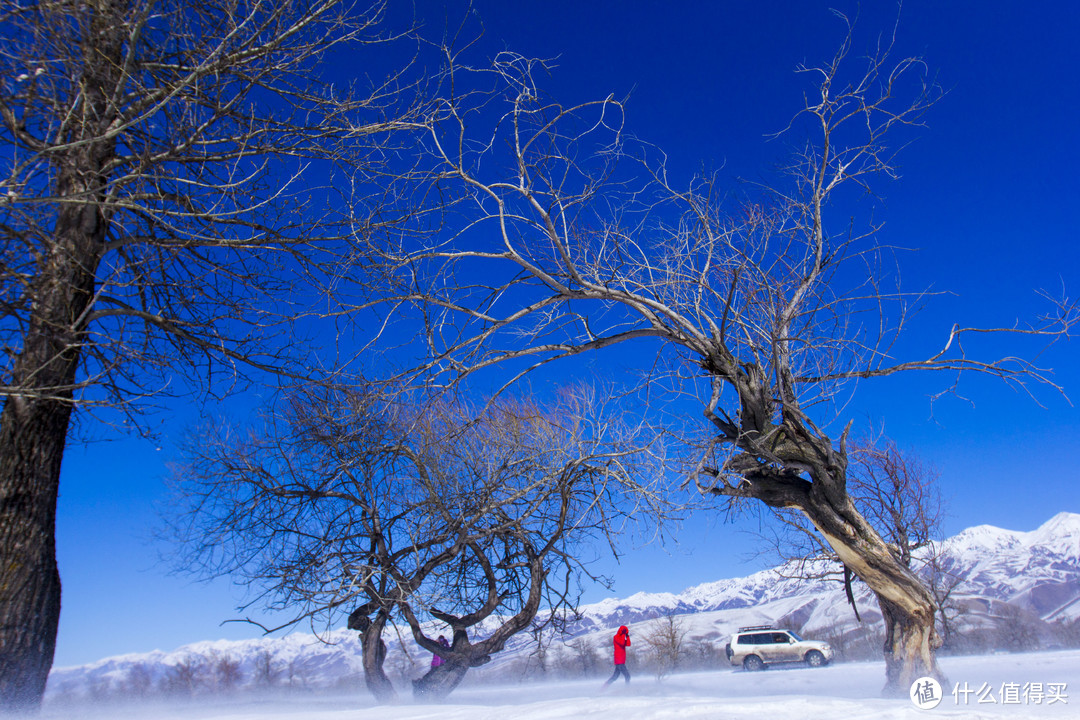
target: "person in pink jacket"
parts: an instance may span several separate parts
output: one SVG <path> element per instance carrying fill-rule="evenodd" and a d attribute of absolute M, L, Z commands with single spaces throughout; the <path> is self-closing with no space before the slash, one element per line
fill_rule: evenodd
<path fill-rule="evenodd" d="M 621 626 L 613 639 L 614 653 L 614 661 L 615 669 L 613 675 L 604 683 L 604 687 L 608 686 L 620 675 L 624 676 L 626 684 L 630 682 L 630 676 L 625 666 L 626 660 L 626 650 L 631 644 L 628 627 Z"/>
<path fill-rule="evenodd" d="M 433 654 L 431 661 L 431 668 L 435 668 L 444 664 L 444 660 L 439 654 Z M 437 641 L 439 645 L 446 648 L 450 647 L 449 641 L 443 635 L 439 635 Z"/>

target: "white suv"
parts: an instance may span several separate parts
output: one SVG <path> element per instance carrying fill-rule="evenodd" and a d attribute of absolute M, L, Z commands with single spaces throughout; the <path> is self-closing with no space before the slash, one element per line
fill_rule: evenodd
<path fill-rule="evenodd" d="M 731 642 L 726 646 L 726 654 L 733 665 L 741 665 L 748 671 L 761 670 L 766 664 L 804 662 L 811 667 L 820 667 L 828 663 L 833 657 L 833 651 L 827 642 L 805 640 L 792 631 L 763 626 L 740 628 L 739 632 L 732 636 Z"/>

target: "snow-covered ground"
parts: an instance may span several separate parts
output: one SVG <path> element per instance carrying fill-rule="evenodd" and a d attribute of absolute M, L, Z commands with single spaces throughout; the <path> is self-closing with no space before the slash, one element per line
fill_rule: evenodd
<path fill-rule="evenodd" d="M 974 719 L 1080 719 L 1080 650 L 940 659 L 949 679 L 941 704 L 931 711 L 918 708 L 908 699 L 881 699 L 884 670 L 881 662 L 838 664 L 820 669 L 796 667 L 752 673 L 729 669 L 672 676 L 661 682 L 650 676 L 638 675 L 629 686 L 619 683 L 603 691 L 598 680 L 537 683 L 496 687 L 469 686 L 459 689 L 443 705 L 425 704 L 404 700 L 395 705 L 375 706 L 366 693 L 350 696 L 296 696 L 168 705 L 46 706 L 40 717 L 49 720 L 339 720 L 361 717 L 367 720 L 556 720 L 582 717 L 588 720 L 804 720 L 901 720 L 930 717 Z"/>

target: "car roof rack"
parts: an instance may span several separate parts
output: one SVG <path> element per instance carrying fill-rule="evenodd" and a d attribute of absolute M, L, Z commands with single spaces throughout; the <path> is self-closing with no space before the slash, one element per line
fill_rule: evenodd
<path fill-rule="evenodd" d="M 759 625 L 755 626 L 748 626 L 739 628 L 738 632 L 752 631 L 757 630 L 776 630 L 775 625 Z"/>

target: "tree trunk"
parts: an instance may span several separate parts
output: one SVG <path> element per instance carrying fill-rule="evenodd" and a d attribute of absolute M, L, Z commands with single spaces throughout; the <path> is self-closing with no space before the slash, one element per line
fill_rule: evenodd
<path fill-rule="evenodd" d="M 53 657 L 60 610 L 60 582 L 55 555 L 55 522 L 60 466 L 66 436 L 70 405 L 54 401 L 40 402 L 17 397 L 8 399 L 0 416 L 0 711 L 33 711 L 40 705 Z"/>
<path fill-rule="evenodd" d="M 883 695 L 907 697 L 912 681 L 923 676 L 932 677 L 944 683 L 945 677 L 936 663 L 935 651 L 941 644 L 934 625 L 937 606 L 930 591 L 848 501 L 841 514 L 817 497 L 804 511 L 845 564 L 875 592 L 885 623 L 884 658 L 886 662 L 886 680 Z"/>
<path fill-rule="evenodd" d="M 92 295 L 94 278 L 89 268 L 97 267 L 95 256 L 73 252 L 64 231 L 71 228 L 63 211 L 57 230 L 57 245 L 47 263 L 48 275 L 35 289 L 35 312 L 12 377 L 19 393 L 8 396 L 0 413 L 0 711 L 35 709 L 40 703 L 53 657 L 60 610 L 60 583 L 56 560 L 55 523 L 61 465 L 73 406 L 72 389 L 79 357 L 79 343 L 83 335 L 77 324 Z"/>
<path fill-rule="evenodd" d="M 397 693 L 391 682 L 384 672 L 384 663 L 386 655 L 386 646 L 381 637 L 387 618 L 380 613 L 374 622 L 369 622 L 361 634 L 361 639 L 363 650 L 363 663 L 366 686 L 378 702 L 383 703 L 394 702 L 397 698 Z"/>
<path fill-rule="evenodd" d="M 440 700 L 448 696 L 460 683 L 468 672 L 470 666 L 468 662 L 455 659 L 447 659 L 443 664 L 437 667 L 433 667 L 423 676 L 413 682 L 414 694 L 417 698 Z"/>
<path fill-rule="evenodd" d="M 114 154 L 116 141 L 99 139 L 115 113 L 110 98 L 120 72 L 124 35 L 123 0 L 104 0 L 94 5 L 82 42 L 84 66 L 79 83 L 80 109 L 69 140 L 85 139 L 53 158 L 57 172 L 55 196 L 66 199 L 57 205 L 54 233 L 39 258 L 30 291 L 32 308 L 21 348 L 12 368 L 11 387 L 0 414 L 0 712 L 33 710 L 39 707 L 53 658 L 60 610 L 60 581 L 56 562 L 55 523 L 61 465 L 74 401 L 74 386 L 82 343 L 87 342 L 85 314 L 93 298 L 97 268 L 102 256 L 108 223 L 103 207 L 107 181 L 102 172 Z"/>
<path fill-rule="evenodd" d="M 942 645 L 934 627 L 934 607 L 926 608 L 919 614 L 908 612 L 879 595 L 878 599 L 885 625 L 885 639 L 883 650 L 886 663 L 886 683 L 882 694 L 901 697 L 907 696 L 913 681 L 925 676 L 933 677 L 944 684 L 946 679 L 936 663 L 935 650 Z"/>
<path fill-rule="evenodd" d="M 481 666 L 490 662 L 491 657 L 486 648 L 486 641 L 473 646 L 468 638 L 466 629 L 462 627 L 455 627 L 451 647 L 440 654 L 444 662 L 437 667 L 433 667 L 423 676 L 413 682 L 414 696 L 438 700 L 444 699 L 461 683 L 470 668 Z"/>

